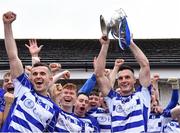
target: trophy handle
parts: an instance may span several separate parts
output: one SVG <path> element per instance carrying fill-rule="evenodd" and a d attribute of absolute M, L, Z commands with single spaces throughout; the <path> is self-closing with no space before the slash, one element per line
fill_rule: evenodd
<path fill-rule="evenodd" d="M 110 25 L 106 23 L 106 22 L 103 16 L 101 14 L 100 16 L 100 21 L 101 31 L 103 34 L 104 35 L 108 36 L 110 29 Z"/>

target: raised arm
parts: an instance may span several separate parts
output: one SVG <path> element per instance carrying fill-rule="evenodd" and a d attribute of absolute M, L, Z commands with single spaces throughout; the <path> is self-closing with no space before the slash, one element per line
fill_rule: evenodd
<path fill-rule="evenodd" d="M 109 77 L 110 75 L 110 80 L 112 88 L 114 88 L 115 80 L 116 82 L 116 77 L 120 67 L 124 62 L 124 60 L 122 59 L 116 59 L 115 62 L 114 66 L 112 72 L 111 70 Z"/>
<path fill-rule="evenodd" d="M 179 82 L 177 78 L 168 78 L 167 82 L 170 84 L 171 84 L 172 88 L 172 93 L 171 98 L 166 108 L 164 109 L 171 109 L 175 107 L 178 103 L 179 97 Z"/>
<path fill-rule="evenodd" d="M 152 87 L 153 90 L 155 94 L 156 99 L 159 100 L 159 89 L 158 84 L 159 78 L 160 78 L 158 73 L 154 73 L 156 74 L 153 74 L 153 78 L 151 79 Z"/>
<path fill-rule="evenodd" d="M 4 123 L 7 117 L 11 106 L 14 100 L 14 95 L 8 92 L 6 92 L 4 96 L 6 104 L 5 103 L 5 107 L 3 117 L 3 121 Z"/>
<path fill-rule="evenodd" d="M 141 50 L 133 41 L 133 39 L 131 39 L 130 49 L 132 52 L 135 58 L 140 66 L 139 77 L 140 84 L 145 87 L 148 87 L 149 86 L 151 81 L 150 74 L 150 69 L 149 62 L 147 58 L 143 52 Z"/>
<path fill-rule="evenodd" d="M 40 47 L 38 47 L 36 39 L 33 39 L 29 40 L 29 45 L 27 44 L 24 45 L 28 48 L 32 58 L 32 67 L 35 63 L 40 62 L 39 53 L 41 50 L 43 46 L 44 45 L 40 45 Z"/>
<path fill-rule="evenodd" d="M 65 79 L 69 79 L 70 77 L 70 72 L 67 70 L 62 71 L 64 72 L 60 72 L 53 76 L 53 81 L 49 83 L 49 90 L 48 90 L 51 95 L 53 94 L 53 91 L 54 87 L 52 87 L 58 80 L 62 78 Z"/>
<path fill-rule="evenodd" d="M 83 85 L 79 90 L 78 93 L 80 93 L 78 94 L 83 93 L 89 96 L 92 91 L 94 88 L 96 84 L 96 75 L 93 73 L 91 77 L 88 79 L 86 81 Z"/>
<path fill-rule="evenodd" d="M 59 74 L 59 72 L 61 69 L 61 64 L 59 63 L 57 63 L 53 62 L 55 63 L 51 63 L 49 64 L 49 68 L 50 68 L 53 75 L 56 75 L 58 72 Z"/>
<path fill-rule="evenodd" d="M 16 18 L 16 14 L 10 11 L 4 14 L 3 15 L 4 30 L 5 38 L 5 45 L 8 57 L 9 58 L 10 70 L 12 70 L 11 73 L 13 79 L 17 77 L 23 73 L 24 71 L 22 63 L 18 56 L 18 52 L 17 48 L 16 43 L 13 37 L 12 24 L 12 23 Z"/>
<path fill-rule="evenodd" d="M 70 77 L 70 71 L 66 70 L 62 71 L 64 72 L 59 72 L 53 76 L 53 83 L 56 83 L 59 79 L 63 78 L 64 79 L 69 79 Z"/>
<path fill-rule="evenodd" d="M 178 121 L 178 122 L 180 126 L 180 105 L 177 106 L 170 111 L 171 115 L 172 118 Z"/>
<path fill-rule="evenodd" d="M 101 91 L 104 96 L 107 96 L 110 90 L 111 86 L 109 79 L 105 76 L 104 72 L 106 63 L 106 58 L 109 46 L 110 40 L 105 36 L 103 36 L 100 38 L 101 48 L 100 52 L 96 60 L 94 60 L 95 64 L 94 62 L 95 71 L 97 82 Z"/>

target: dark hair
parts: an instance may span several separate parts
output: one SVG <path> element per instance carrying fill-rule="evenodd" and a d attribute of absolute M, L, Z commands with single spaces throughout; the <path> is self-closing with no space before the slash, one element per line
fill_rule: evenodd
<path fill-rule="evenodd" d="M 119 71 L 125 70 L 127 69 L 130 70 L 134 75 L 134 70 L 131 66 L 125 65 L 121 65 L 119 69 Z"/>
<path fill-rule="evenodd" d="M 47 67 L 50 71 L 51 73 L 51 70 L 47 64 L 40 62 L 35 63 L 32 67 L 33 68 L 41 66 Z"/>
<path fill-rule="evenodd" d="M 47 64 L 40 62 L 38 62 L 34 64 L 33 67 L 44 66 L 49 68 Z"/>
<path fill-rule="evenodd" d="M 93 95 L 98 96 L 99 96 L 99 92 L 95 90 L 91 92 L 89 96 Z"/>

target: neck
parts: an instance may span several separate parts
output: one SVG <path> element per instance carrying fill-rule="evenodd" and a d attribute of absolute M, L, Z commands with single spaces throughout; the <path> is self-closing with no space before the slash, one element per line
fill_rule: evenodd
<path fill-rule="evenodd" d="M 76 112 L 73 113 L 79 117 L 85 117 L 85 114 L 81 115 Z"/>
<path fill-rule="evenodd" d="M 65 106 L 61 106 L 61 109 L 66 112 L 68 113 L 72 113 L 72 111 L 73 107 Z"/>
<path fill-rule="evenodd" d="M 36 91 L 37 93 L 43 96 L 47 97 L 48 95 L 47 91 L 40 92 Z"/>
<path fill-rule="evenodd" d="M 132 94 L 133 92 L 134 94 L 135 89 L 133 87 L 131 90 L 127 91 L 122 91 L 120 90 L 121 97 L 122 96 L 128 96 Z"/>

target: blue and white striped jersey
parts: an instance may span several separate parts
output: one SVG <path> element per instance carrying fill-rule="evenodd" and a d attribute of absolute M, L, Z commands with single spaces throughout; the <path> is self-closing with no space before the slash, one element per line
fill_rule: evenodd
<path fill-rule="evenodd" d="M 2 88 L 0 88 L 0 112 L 4 112 L 5 107 L 5 103 L 4 94 L 7 92 Z"/>
<path fill-rule="evenodd" d="M 112 90 L 111 89 L 107 97 L 111 98 L 111 102 L 108 100 L 107 104 L 112 103 L 109 105 L 108 106 L 111 114 L 112 128 L 112 132 L 121 132 L 125 133 L 136 132 L 143 132 L 147 130 L 147 121 L 149 116 L 150 110 L 150 101 L 151 97 L 150 94 L 151 86 L 148 87 L 148 89 L 141 86 L 135 90 L 137 91 L 135 92 L 129 96 L 122 96 L 116 92 Z"/>
<path fill-rule="evenodd" d="M 84 126 L 85 126 L 83 122 L 84 121 L 82 121 L 76 116 L 72 113 L 68 113 L 63 111 L 63 110 L 60 109 L 60 111 L 58 119 L 55 130 L 55 132 L 65 132 L 78 133 L 76 132 L 80 133 L 84 132 Z"/>
<path fill-rule="evenodd" d="M 109 112 L 109 111 L 106 110 L 102 108 L 92 108 L 92 109 L 88 111 L 88 114 L 96 118 L 99 124 L 100 130 L 100 132 L 104 132 L 108 133 L 106 132 L 111 132 L 111 116 Z"/>
<path fill-rule="evenodd" d="M 0 88 L 0 112 L 3 113 L 5 108 L 5 103 L 4 94 L 7 92 L 2 88 Z M 1 132 L 1 127 L 0 130 Z"/>
<path fill-rule="evenodd" d="M 153 132 L 151 133 L 158 132 L 163 132 L 164 129 L 163 129 L 170 121 L 171 123 L 172 118 L 171 120 L 171 115 L 170 110 L 176 106 L 178 102 L 179 97 L 178 90 L 179 89 L 173 89 L 171 99 L 169 102 L 169 103 L 165 109 L 164 109 L 162 113 L 159 114 L 151 112 L 150 115 L 148 122 L 148 133 Z"/>
<path fill-rule="evenodd" d="M 151 133 L 156 132 L 160 132 L 162 129 L 162 121 L 164 118 L 162 114 L 160 114 L 150 113 L 149 119 L 148 122 L 148 131 L 147 129 L 148 133 L 153 132 Z"/>
<path fill-rule="evenodd" d="M 93 117 L 87 114 L 86 115 L 85 117 L 77 117 L 84 122 L 85 126 L 85 133 L 94 132 L 100 132 L 100 128 L 98 123 L 96 119 L 96 118 Z"/>
<path fill-rule="evenodd" d="M 165 133 L 180 133 L 180 127 L 178 122 L 174 120 L 172 120 L 169 122 L 165 125 L 164 124 L 163 131 Z"/>
<path fill-rule="evenodd" d="M 3 127 L 2 131 L 5 132 L 24 132 L 28 133 L 33 132 L 53 132 L 56 124 L 59 113 L 59 107 L 48 97 L 43 96 L 36 93 L 33 87 L 26 74 L 23 74 L 13 81 L 15 88 L 15 93 L 14 91 L 15 98 L 8 115 L 7 119 L 4 124 Z"/>

